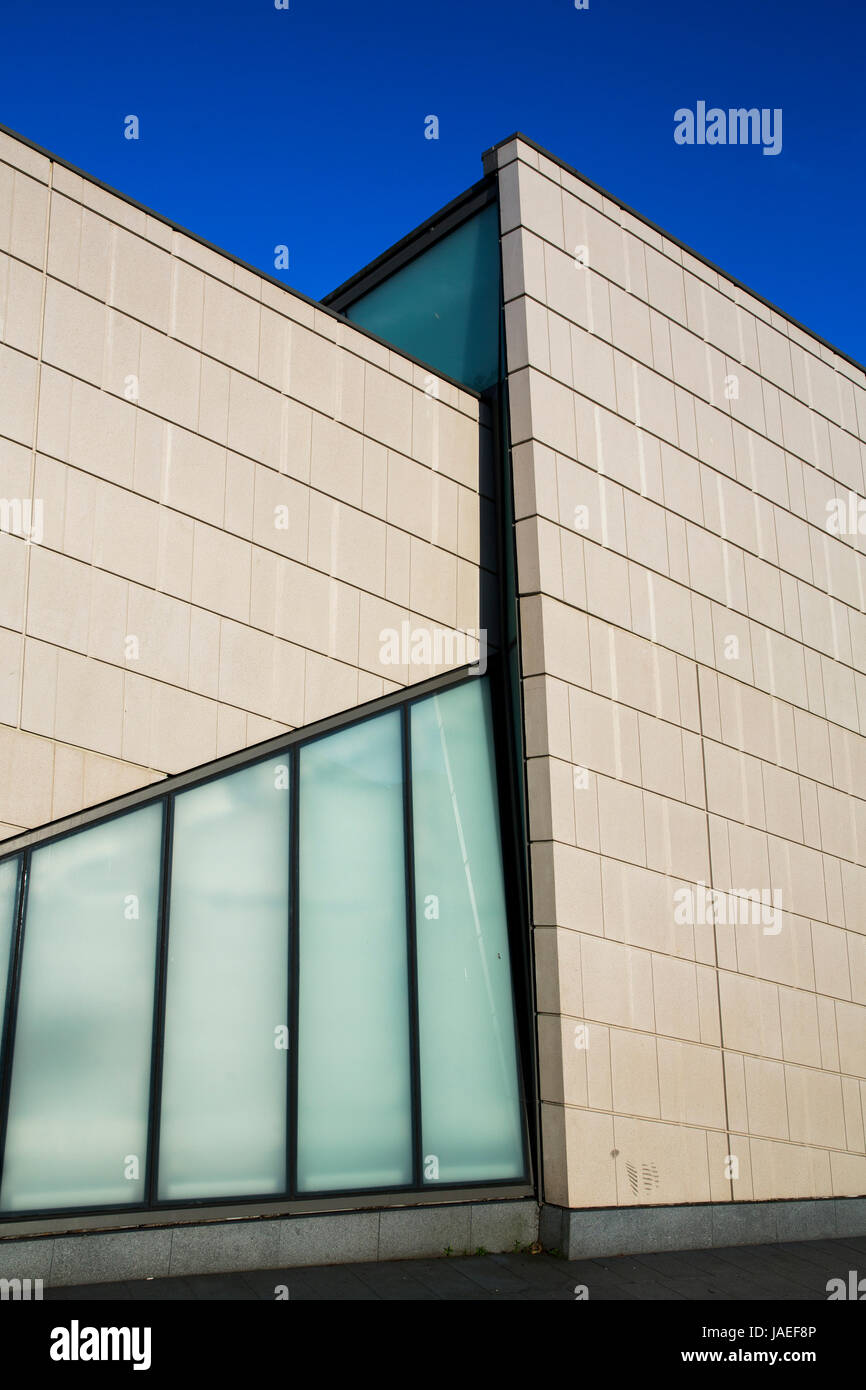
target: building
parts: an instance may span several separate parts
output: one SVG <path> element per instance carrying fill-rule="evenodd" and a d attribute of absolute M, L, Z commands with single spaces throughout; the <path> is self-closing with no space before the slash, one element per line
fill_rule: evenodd
<path fill-rule="evenodd" d="M 0 999 L 5 1001 L 0 1109 L 0 1274 L 56 1283 L 544 1244 L 570 1255 L 723 1245 L 866 1230 L 866 381 L 864 369 L 521 135 L 486 153 L 481 181 L 318 305 L 7 132 L 0 135 L 0 313 Z"/>

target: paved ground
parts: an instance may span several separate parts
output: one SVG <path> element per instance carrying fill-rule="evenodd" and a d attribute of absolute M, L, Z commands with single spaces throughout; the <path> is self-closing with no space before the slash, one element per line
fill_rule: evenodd
<path fill-rule="evenodd" d="M 287 1286 L 290 1300 L 443 1300 L 450 1301 L 491 1300 L 574 1301 L 576 1286 L 585 1286 L 590 1300 L 827 1300 L 827 1281 L 833 1277 L 847 1280 L 851 1269 L 866 1277 L 866 1237 L 572 1261 L 545 1254 L 516 1253 L 198 1276 L 44 1290 L 45 1300 L 274 1300 L 277 1286 Z"/>

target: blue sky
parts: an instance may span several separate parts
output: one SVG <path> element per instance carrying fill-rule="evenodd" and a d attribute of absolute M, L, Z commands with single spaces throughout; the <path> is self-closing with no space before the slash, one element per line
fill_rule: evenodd
<path fill-rule="evenodd" d="M 3 18 L 4 80 L 0 93 L 0 121 L 216 244 L 319 298 L 482 175 L 481 152 L 518 128 L 856 358 L 866 360 L 863 58 L 866 16 L 855 0 L 737 0 L 701 7 L 648 0 L 593 0 L 580 12 L 571 0 L 441 0 L 420 5 L 407 0 L 290 0 L 289 10 L 277 10 L 272 0 L 143 0 L 140 4 L 44 2 L 10 6 Z M 673 141 L 674 111 L 703 100 L 710 106 L 783 109 L 783 150 L 775 158 L 752 146 L 679 146 Z M 289 246 L 289 271 L 274 272 L 274 246 Z M 124 140 L 124 116 L 139 116 L 140 140 Z M 440 139 L 424 139 L 425 116 L 438 115 Z"/>

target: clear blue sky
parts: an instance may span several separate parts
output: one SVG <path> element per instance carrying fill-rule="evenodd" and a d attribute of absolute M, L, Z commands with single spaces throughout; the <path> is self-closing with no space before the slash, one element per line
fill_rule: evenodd
<path fill-rule="evenodd" d="M 480 153 L 518 128 L 853 356 L 866 361 L 864 60 L 866 20 L 860 0 L 737 0 L 701 5 L 645 0 L 590 0 L 589 10 L 575 11 L 573 0 L 446 0 L 412 5 L 411 0 L 290 0 L 290 10 L 276 10 L 272 0 L 84 0 L 80 3 L 9 4 L 2 19 L 3 64 L 0 121 L 248 262 L 274 273 L 273 246 L 288 244 L 291 268 L 280 277 L 311 296 L 320 297 L 481 176 Z M 783 108 L 783 148 L 775 158 L 754 147 L 682 147 L 673 142 L 674 110 L 702 100 L 710 106 Z M 123 119 L 131 113 L 140 117 L 140 141 L 123 139 Z M 440 140 L 424 139 L 424 117 L 439 116 Z"/>

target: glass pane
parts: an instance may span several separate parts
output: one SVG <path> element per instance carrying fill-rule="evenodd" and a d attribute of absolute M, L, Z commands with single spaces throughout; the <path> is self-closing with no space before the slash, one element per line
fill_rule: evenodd
<path fill-rule="evenodd" d="M 0 1047 L 2 1047 L 2 1030 L 4 1017 L 8 978 L 15 921 L 19 867 L 19 858 L 13 858 L 0 863 Z"/>
<path fill-rule="evenodd" d="M 492 731 L 486 681 L 476 680 L 411 706 L 412 783 L 419 994 L 422 1125 L 425 1181 L 450 1183 L 522 1177 L 524 1168 L 521 1117 Z"/>
<path fill-rule="evenodd" d="M 159 802 L 33 850 L 26 912 L 9 1115 L 0 1203 L 5 1210 L 138 1203 L 144 1200 L 163 804 Z"/>
<path fill-rule="evenodd" d="M 276 759 L 250 767 L 179 794 L 175 799 L 168 941 L 168 961 L 159 1156 L 159 1197 L 164 1200 L 282 1192 L 286 1188 L 287 1006 L 289 881 L 289 762 Z"/>
<path fill-rule="evenodd" d="M 480 391 L 497 382 L 499 372 L 499 236 L 497 207 L 493 203 L 389 277 L 345 310 L 349 319 L 460 382 Z"/>
<path fill-rule="evenodd" d="M 394 711 L 309 744 L 300 753 L 298 1185 L 301 1192 L 404 1185 L 412 1181 L 412 1164 L 401 724 L 399 713 Z"/>

